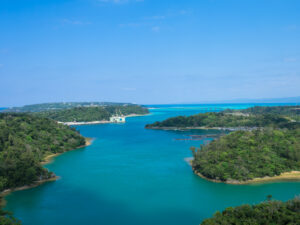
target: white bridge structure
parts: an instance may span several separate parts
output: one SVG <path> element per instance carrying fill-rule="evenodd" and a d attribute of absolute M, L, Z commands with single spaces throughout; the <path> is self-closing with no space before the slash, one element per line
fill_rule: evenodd
<path fill-rule="evenodd" d="M 114 116 L 110 117 L 110 122 L 115 123 L 125 123 L 126 121 L 126 117 L 124 116 Z"/>

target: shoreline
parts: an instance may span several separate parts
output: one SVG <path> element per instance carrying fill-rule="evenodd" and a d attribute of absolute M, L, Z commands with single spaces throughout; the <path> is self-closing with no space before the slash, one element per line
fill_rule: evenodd
<path fill-rule="evenodd" d="M 54 176 L 47 179 L 43 179 L 43 180 L 36 181 L 32 184 L 28 185 L 25 185 L 20 187 L 8 189 L 5 190 L 0 193 L 0 197 L 2 198 L 0 202 L 0 207 L 5 207 L 6 203 L 5 197 L 13 192 L 18 191 L 29 189 L 39 186 L 45 183 L 52 182 L 57 180 L 61 177 L 55 175 Z"/>
<path fill-rule="evenodd" d="M 222 183 L 236 185 L 243 185 L 261 183 L 270 183 L 278 181 L 284 182 L 282 181 L 299 181 L 300 183 L 300 171 L 293 171 L 281 173 L 280 175 L 272 177 L 268 177 L 255 178 L 251 180 L 243 181 L 233 180 L 223 181 L 215 179 L 211 179 L 206 177 L 200 173 L 193 170 L 194 174 L 195 174 L 206 180 L 217 183 Z"/>
<path fill-rule="evenodd" d="M 77 126 L 82 125 L 86 125 L 103 124 L 109 124 L 114 123 L 116 122 L 112 122 L 107 120 L 104 120 L 100 121 L 91 121 L 75 122 L 64 122 L 58 121 L 57 123 L 66 125 L 70 126 L 77 125 Z M 148 114 L 129 114 L 123 117 L 126 117 L 124 118 L 133 117 L 137 117 L 149 115 L 151 113 L 146 113 Z"/>
<path fill-rule="evenodd" d="M 36 181 L 32 184 L 14 188 L 6 189 L 1 192 L 0 191 L 0 196 L 2 199 L 2 201 L 0 201 L 0 207 L 4 207 L 6 204 L 6 200 L 3 198 L 13 192 L 18 191 L 24 190 L 36 187 L 48 182 L 52 182 L 57 180 L 61 177 L 54 175 L 54 176 L 49 178 Z M 76 150 L 80 148 L 86 147 L 92 144 L 93 139 L 91 138 L 85 138 L 86 142 L 86 144 L 70 150 L 60 153 L 50 154 L 44 157 L 43 162 L 42 160 L 41 165 L 45 165 L 50 163 L 54 160 L 52 159 L 64 153 L 71 151 Z"/>
<path fill-rule="evenodd" d="M 208 127 L 202 126 L 200 127 L 145 127 L 145 129 L 162 130 L 184 130 L 182 131 L 189 130 L 218 130 L 235 131 L 241 130 L 244 131 L 248 131 L 258 129 L 260 128 L 254 127 L 220 127 Z"/>
<path fill-rule="evenodd" d="M 270 183 L 278 181 L 283 181 L 281 182 L 288 181 L 299 181 L 300 183 L 300 171 L 296 171 L 284 172 L 277 176 L 269 177 L 268 176 L 264 177 L 259 177 L 249 180 L 243 181 L 233 180 L 223 181 L 215 179 L 208 178 L 199 172 L 197 172 L 192 168 L 193 157 L 188 157 L 183 159 L 191 166 L 194 173 L 196 175 L 202 178 L 211 182 L 218 183 L 222 183 L 236 185 L 243 185 L 259 183 Z"/>
<path fill-rule="evenodd" d="M 84 145 L 79 146 L 73 149 L 60 153 L 56 153 L 50 154 L 44 157 L 43 161 L 41 163 L 42 165 L 46 165 L 52 162 L 54 158 L 58 156 L 67 152 L 77 150 L 77 149 L 89 146 L 92 144 L 93 140 L 92 138 L 87 138 L 85 137 L 86 144 Z"/>

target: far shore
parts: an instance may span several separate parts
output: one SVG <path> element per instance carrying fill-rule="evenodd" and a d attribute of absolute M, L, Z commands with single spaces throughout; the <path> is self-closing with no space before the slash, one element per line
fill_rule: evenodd
<path fill-rule="evenodd" d="M 109 121 L 105 120 L 101 120 L 103 121 L 88 121 L 84 122 L 86 121 L 78 122 L 64 122 L 58 121 L 58 123 L 70 126 L 77 125 L 86 125 L 101 124 L 105 124 L 116 123 L 114 122 Z M 124 118 L 131 117 L 136 117 L 150 115 L 148 114 L 130 114 L 123 117 L 126 117 Z"/>
<path fill-rule="evenodd" d="M 248 131 L 258 129 L 260 128 L 252 127 L 253 128 L 249 127 L 209 127 L 201 126 L 199 127 L 146 127 L 146 129 L 161 130 L 221 130 L 234 131 L 241 130 Z"/>
<path fill-rule="evenodd" d="M 4 197 L 9 194 L 16 191 L 24 190 L 36 187 L 45 183 L 55 181 L 61 177 L 55 175 L 54 176 L 50 178 L 37 181 L 36 180 L 33 184 L 27 185 L 25 185 L 21 187 L 7 189 L 3 191 L 0 193 L 0 197 Z M 69 152 L 67 151 L 65 151 L 65 152 L 52 154 L 46 156 L 41 163 L 43 165 L 45 165 L 51 162 L 52 162 L 53 158 L 62 154 L 66 152 Z M 74 150 L 88 146 L 92 144 L 92 138 L 85 138 L 86 142 L 86 144 L 78 147 L 69 151 L 72 151 Z M 0 202 L 0 207 L 4 207 L 6 202 L 5 202 L 4 198 L 2 202 Z"/>

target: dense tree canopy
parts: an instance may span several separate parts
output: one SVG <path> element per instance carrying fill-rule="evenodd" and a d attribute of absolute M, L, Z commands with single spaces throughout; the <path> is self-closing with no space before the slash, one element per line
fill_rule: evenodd
<path fill-rule="evenodd" d="M 52 153 L 59 153 L 76 148 L 85 144 L 85 140 L 75 129 L 55 122 L 55 121 L 45 118 L 38 117 L 26 114 L 2 113 L 4 114 L 0 114 L 0 192 L 7 188 L 12 188 L 21 186 L 31 184 L 35 181 L 51 177 L 50 172 L 41 166 L 41 162 L 45 155 Z"/>
<path fill-rule="evenodd" d="M 300 170 L 300 129 L 295 129 L 291 130 L 283 129 L 282 130 L 269 128 L 269 129 L 256 130 L 252 131 L 236 131 L 213 141 L 199 149 L 194 149 L 194 160 L 192 164 L 194 171 L 199 173 L 208 178 L 223 181 L 228 181 L 233 180 L 244 181 L 258 177 L 273 176 L 278 175 L 283 172 L 288 172 L 294 170 Z"/>
<path fill-rule="evenodd" d="M 12 213 L 4 210 L 0 208 L 0 224 L 3 225 L 20 225 L 21 223 L 21 222 L 13 217 Z M 0 196 L 0 204 L 2 200 Z"/>
<path fill-rule="evenodd" d="M 51 110 L 35 113 L 34 114 L 39 116 L 53 119 L 57 121 L 66 122 L 72 122 L 74 121 L 79 122 L 102 121 L 108 121 L 112 115 L 120 115 L 139 114 L 143 115 L 148 113 L 148 109 L 142 107 L 137 105 L 129 105 L 121 106 L 117 105 L 115 106 L 107 106 L 85 107 L 79 107 L 61 110 Z"/>
<path fill-rule="evenodd" d="M 103 102 L 57 102 L 55 103 L 45 103 L 37 104 L 27 105 L 20 107 L 15 107 L 4 109 L 4 112 L 38 112 L 54 110 L 58 110 L 74 108 L 79 107 L 85 107 L 104 106 L 122 106 L 133 105 L 133 104 L 127 103 L 123 103 Z"/>
<path fill-rule="evenodd" d="M 146 125 L 146 128 L 161 128 L 174 127 L 178 128 L 195 127 L 204 127 L 211 128 L 216 127 L 225 128 L 252 127 L 264 127 L 285 128 L 289 128 L 300 127 L 300 124 L 282 116 L 278 115 L 268 114 L 248 115 L 236 114 L 220 112 L 210 112 L 208 113 L 201 113 L 196 115 L 188 116 L 179 116 L 167 119 L 161 122 L 154 122 L 156 123 Z"/>
<path fill-rule="evenodd" d="M 258 114 L 269 114 L 286 116 L 295 120 L 300 121 L 300 106 L 256 106 L 254 107 L 253 107 L 241 110 L 226 110 L 226 112 L 239 112 L 257 115 Z"/>
<path fill-rule="evenodd" d="M 204 220 L 201 225 L 260 225 L 293 225 L 300 224 L 300 198 L 295 198 L 286 202 L 276 201 L 266 201 L 262 203 L 255 205 L 244 205 L 236 207 L 230 207 L 226 209 L 222 212 L 216 212 L 212 218 Z"/>

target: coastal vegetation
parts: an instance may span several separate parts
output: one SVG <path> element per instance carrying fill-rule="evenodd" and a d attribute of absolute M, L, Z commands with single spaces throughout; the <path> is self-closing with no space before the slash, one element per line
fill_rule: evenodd
<path fill-rule="evenodd" d="M 85 140 L 75 129 L 58 123 L 50 119 L 35 116 L 27 114 L 17 113 L 2 113 L 0 116 L 0 192 L 6 189 L 12 188 L 16 188 L 21 186 L 34 184 L 35 182 L 47 179 L 53 177 L 53 173 L 50 172 L 41 165 L 44 157 L 50 154 L 61 153 L 85 145 Z"/>
<path fill-rule="evenodd" d="M 278 225 L 295 224 L 295 225 L 300 223 L 300 198 L 297 197 L 293 199 L 286 202 L 272 200 L 268 200 L 259 204 L 253 205 L 248 205 L 248 204 L 236 207 L 231 207 L 227 208 L 222 212 L 216 212 L 213 217 L 205 220 L 200 225 L 222 225 L 233 224 L 237 225 L 250 224 L 274 224 Z"/>
<path fill-rule="evenodd" d="M 161 122 L 146 125 L 146 128 L 153 129 L 230 129 L 234 132 L 222 136 L 199 148 L 192 147 L 194 159 L 192 162 L 192 166 L 195 173 L 204 178 L 218 182 L 235 183 L 247 183 L 273 177 L 280 176 L 280 179 L 300 179 L 299 174 L 295 172 L 300 170 L 300 123 L 296 119 L 299 112 L 296 106 L 282 106 L 278 107 L 254 107 L 243 110 L 227 110 L 220 112 L 201 113 L 196 115 L 188 116 L 179 116 L 167 119 Z"/>
<path fill-rule="evenodd" d="M 179 128 L 258 128 L 262 127 L 283 128 L 291 128 L 300 127 L 299 123 L 290 120 L 290 119 L 280 115 L 268 114 L 257 114 L 253 115 L 243 114 L 237 114 L 222 112 L 209 112 L 207 113 L 202 113 L 190 116 L 180 116 L 169 118 L 161 122 L 156 122 L 152 124 L 147 124 L 145 128 L 152 129 Z"/>
<path fill-rule="evenodd" d="M 125 116 L 133 114 L 139 115 L 143 115 L 149 112 L 147 108 L 142 107 L 138 105 L 113 105 L 109 106 L 103 106 L 83 107 L 79 107 L 61 110 L 47 110 L 47 111 L 32 113 L 38 116 L 52 119 L 57 121 L 64 122 L 72 122 L 74 121 L 79 122 L 102 121 L 109 121 L 110 117 L 114 115 L 121 115 Z"/>
<path fill-rule="evenodd" d="M 59 102 L 55 103 L 45 103 L 37 104 L 27 105 L 20 107 L 15 107 L 4 109 L 2 110 L 5 112 L 39 112 L 53 110 L 58 110 L 74 108 L 79 107 L 86 107 L 105 106 L 123 106 L 132 105 L 134 104 L 126 103 L 122 103 L 104 102 Z"/>
<path fill-rule="evenodd" d="M 0 224 L 3 225 L 21 225 L 21 222 L 13 217 L 12 213 L 4 210 L 0 208 Z M 0 201 L 1 203 L 1 199 L 0 197 Z"/>
<path fill-rule="evenodd" d="M 292 130 L 282 129 L 268 129 L 249 131 L 236 131 L 213 141 L 208 144 L 197 149 L 196 148 L 192 148 L 194 159 L 192 163 L 193 170 L 206 178 L 218 181 L 226 182 L 245 181 L 260 177 L 272 177 L 280 174 L 284 172 L 296 171 L 300 171 L 300 129 L 294 129 Z"/>
<path fill-rule="evenodd" d="M 238 110 L 234 110 L 228 109 L 223 112 L 227 112 L 232 113 L 240 112 L 246 114 L 258 115 L 259 114 L 268 114 L 279 115 L 284 116 L 297 121 L 300 121 L 300 106 L 254 106 L 256 107 L 251 107 L 246 109 Z"/>

